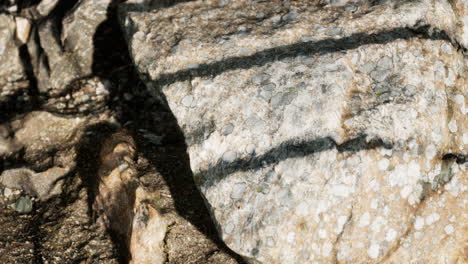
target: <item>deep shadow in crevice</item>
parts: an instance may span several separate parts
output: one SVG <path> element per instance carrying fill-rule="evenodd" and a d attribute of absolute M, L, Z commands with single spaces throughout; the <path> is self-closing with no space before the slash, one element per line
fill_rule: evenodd
<path fill-rule="evenodd" d="M 293 158 L 300 158 L 336 148 L 340 152 L 357 152 L 361 150 L 375 149 L 380 148 L 391 149 L 393 144 L 385 142 L 381 139 L 377 138 L 368 139 L 367 135 L 363 134 L 338 145 L 331 137 L 323 137 L 310 140 L 299 141 L 295 139 L 285 141 L 266 152 L 258 156 L 253 156 L 246 158 L 239 158 L 231 162 L 221 160 L 213 166 L 196 174 L 195 178 L 203 180 L 208 180 L 203 184 L 210 186 L 223 179 L 230 174 L 237 172 L 254 171 L 264 168 L 270 165 L 279 163 L 281 161 Z"/>
<path fill-rule="evenodd" d="M 87 195 L 88 215 L 90 215 L 93 222 L 97 219 L 98 216 L 93 208 L 98 194 L 99 181 L 99 177 L 98 173 L 101 159 L 100 152 L 106 139 L 108 139 L 119 128 L 116 126 L 107 122 L 103 122 L 87 127 L 79 143 L 78 142 L 76 173 L 81 178 L 82 188 L 87 189 Z M 120 264 L 121 263 L 127 263 L 130 259 L 130 253 L 127 244 L 128 242 L 126 238 L 119 234 L 108 229 L 108 232 L 118 254 Z M 68 195 L 74 192 L 67 192 Z M 116 193 L 121 192 L 116 190 Z"/>
<path fill-rule="evenodd" d="M 160 146 L 148 144 L 148 139 L 142 136 L 142 133 L 136 133 L 135 138 L 139 155 L 147 159 L 162 177 L 168 186 L 174 201 L 176 212 L 188 221 L 221 249 L 230 255 L 240 263 L 244 263 L 241 257 L 230 250 L 219 237 L 200 193 L 194 183 L 184 138 L 180 128 L 173 114 L 169 109 L 166 103 L 152 100 L 131 59 L 124 35 L 121 31 L 117 15 L 117 5 L 122 1 L 113 1 L 107 11 L 107 19 L 100 24 L 93 38 L 94 43 L 93 64 L 93 74 L 101 78 L 109 80 L 112 84 L 108 106 L 118 119 L 119 123 L 124 124 L 134 132 L 144 131 L 148 133 L 165 136 Z M 82 174 L 88 176 L 82 180 L 88 184 L 87 188 L 90 195 L 89 206 L 93 205 L 97 189 L 97 164 L 93 163 Z M 126 252 L 120 256 L 123 263 L 127 262 L 130 258 L 128 248 Z M 91 150 L 99 148 L 99 136 Z M 110 135 L 111 131 L 105 127 L 103 135 Z M 123 244 L 122 241 L 114 241 L 117 247 Z M 132 95 L 131 100 L 126 100 L 124 95 Z M 83 157 L 88 160 L 95 157 Z M 119 239 L 114 234 L 113 238 Z"/>

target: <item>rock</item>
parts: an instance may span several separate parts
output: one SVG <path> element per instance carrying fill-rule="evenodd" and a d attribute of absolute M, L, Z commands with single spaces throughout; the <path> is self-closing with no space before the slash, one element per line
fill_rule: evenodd
<path fill-rule="evenodd" d="M 0 176 L 0 183 L 7 187 L 26 191 L 29 195 L 38 197 L 39 199 L 44 201 L 52 197 L 61 193 L 62 189 L 63 179 L 61 180 L 69 171 L 68 169 L 55 167 L 40 173 L 37 173 L 27 168 L 5 170 Z"/>
<path fill-rule="evenodd" d="M 32 210 L 33 206 L 32 202 L 30 198 L 26 196 L 21 196 L 12 206 L 12 208 L 19 213 L 24 214 L 30 213 Z"/>
<path fill-rule="evenodd" d="M 15 139 L 17 143 L 25 146 L 25 159 L 32 161 L 46 160 L 50 155 L 73 145 L 77 135 L 85 126 L 89 124 L 89 118 L 85 117 L 66 118 L 57 116 L 47 112 L 41 111 L 28 113 L 22 120 L 17 120 L 15 125 L 19 127 L 15 134 Z"/>
<path fill-rule="evenodd" d="M 148 8 L 136 1 L 128 1 L 121 6 L 121 19 L 134 61 L 148 88 L 168 104 L 185 136 L 195 181 L 205 198 L 221 237 L 229 247 L 253 263 L 297 263 L 320 262 L 354 263 L 431 262 L 448 262 L 463 258 L 464 242 L 456 233 L 463 232 L 462 221 L 449 222 L 451 218 L 460 219 L 466 187 L 466 167 L 457 159 L 450 158 L 453 153 L 466 153 L 463 132 L 468 124 L 463 98 L 467 98 L 466 59 L 459 48 L 461 36 L 457 29 L 460 8 L 445 1 L 374 2 L 359 7 L 353 16 L 340 13 L 340 6 L 329 9 L 311 5 L 308 1 L 295 1 L 286 10 L 274 11 L 281 1 L 256 2 L 248 6 L 234 0 L 221 7 L 210 1 L 191 1 L 160 9 Z M 286 26 L 278 27 L 273 16 L 290 14 L 291 9 L 296 13 Z M 263 23 L 252 25 L 259 11 L 266 15 Z M 270 83 L 275 84 L 266 89 L 270 94 L 258 90 Z M 226 136 L 227 123 L 236 128 Z M 240 27 L 252 29 L 237 33 Z M 313 40 L 302 38 L 313 34 Z"/>
<path fill-rule="evenodd" d="M 28 19 L 20 17 L 17 17 L 15 18 L 16 22 L 16 36 L 19 41 L 24 44 L 28 42 L 29 37 L 31 29 L 31 23 Z"/>
<path fill-rule="evenodd" d="M 55 97 L 64 93 L 72 86 L 83 78 L 91 76 L 93 72 L 93 56 L 97 56 L 94 52 L 95 47 L 93 38 L 96 34 L 99 26 L 106 18 L 106 13 L 110 0 L 97 1 L 91 1 L 87 0 L 82 2 L 78 5 L 74 5 L 66 2 L 56 1 L 43 1 L 37 7 L 38 11 L 41 15 L 48 14 L 48 18 L 39 18 L 45 21 L 38 22 L 37 35 L 38 41 L 34 41 L 27 47 L 32 59 L 37 65 L 34 69 L 35 75 L 39 76 L 38 81 L 38 88 L 40 92 L 47 93 Z M 55 17 L 50 13 L 52 9 L 56 12 L 65 12 L 62 16 Z M 58 33 L 57 23 L 62 24 Z M 56 19 L 61 19 L 61 21 L 56 21 Z M 42 59 L 45 58 L 47 62 Z"/>
<path fill-rule="evenodd" d="M 131 263 L 143 263 L 141 264 L 152 263 L 157 264 L 166 262 L 167 258 L 165 250 L 165 244 L 164 240 L 166 236 L 168 225 L 167 221 L 162 214 L 161 214 L 154 208 L 150 205 L 144 202 L 144 199 L 147 192 L 140 188 L 136 190 L 135 214 L 133 219 L 130 246 L 132 257 Z"/>
<path fill-rule="evenodd" d="M 7 105 L 12 104 L 15 97 L 27 93 L 27 89 L 30 84 L 25 70 L 23 66 L 23 62 L 20 54 L 20 50 L 16 42 L 16 38 L 15 34 L 16 30 L 15 21 L 14 17 L 9 15 L 1 14 L 0 17 L 0 59 L 2 62 L 0 68 L 0 108 L 2 112 L 6 110 Z M 26 23 L 21 22 L 19 23 L 24 25 L 21 27 L 26 27 Z M 26 29 L 23 29 L 24 34 L 18 33 L 16 34 L 22 34 L 21 37 L 24 36 Z M 25 21 L 18 18 L 17 21 Z M 1 119 L 4 119 L 3 115 Z"/>

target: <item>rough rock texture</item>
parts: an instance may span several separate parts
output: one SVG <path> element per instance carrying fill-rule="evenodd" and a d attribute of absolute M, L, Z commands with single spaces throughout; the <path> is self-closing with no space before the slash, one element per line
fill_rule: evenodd
<path fill-rule="evenodd" d="M 135 70 L 116 16 L 116 8 L 122 1 L 98 0 L 9 0 L 0 2 L 0 160 L 0 263 L 226 263 L 230 264 L 243 263 L 242 259 L 226 247 L 219 238 L 202 198 L 195 186 L 189 165 L 183 138 L 170 111 L 150 97 Z"/>
<path fill-rule="evenodd" d="M 131 54 L 148 90 L 157 99 L 168 104 L 185 136 L 195 181 L 205 198 L 220 235 L 229 247 L 252 262 L 271 263 L 466 263 L 466 214 L 468 123 L 466 100 L 468 95 L 466 45 L 466 1 L 426 1 L 334 1 L 312 4 L 308 1 L 195 1 L 173 5 L 154 4 L 149 1 L 127 1 L 120 10 Z"/>

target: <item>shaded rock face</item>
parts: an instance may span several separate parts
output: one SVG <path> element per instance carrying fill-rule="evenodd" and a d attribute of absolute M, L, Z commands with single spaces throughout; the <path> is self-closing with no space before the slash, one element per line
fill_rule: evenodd
<path fill-rule="evenodd" d="M 130 1 L 120 6 L 121 18 L 132 56 L 148 89 L 154 97 L 168 104 L 185 136 L 195 182 L 205 198 L 220 235 L 229 247 L 252 262 L 269 263 L 362 263 L 424 262 L 461 263 L 466 260 L 464 240 L 465 205 L 467 180 L 466 153 L 468 144 L 466 99 L 468 95 L 465 33 L 466 1 L 330 1 L 314 5 L 307 1 L 197 1 L 156 8 L 150 2 Z"/>

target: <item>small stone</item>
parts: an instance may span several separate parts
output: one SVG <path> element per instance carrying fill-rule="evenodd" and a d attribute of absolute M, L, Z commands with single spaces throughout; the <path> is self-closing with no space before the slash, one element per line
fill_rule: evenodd
<path fill-rule="evenodd" d="M 322 250 L 322 255 L 325 257 L 329 256 L 333 248 L 333 245 L 329 242 L 327 242 L 323 245 Z"/>
<path fill-rule="evenodd" d="M 343 28 L 333 28 L 329 30 L 325 33 L 329 36 L 334 36 L 341 35 L 343 30 L 341 29 Z"/>
<path fill-rule="evenodd" d="M 228 151 L 224 153 L 222 157 L 223 161 L 228 162 L 234 162 L 237 157 L 237 156 L 236 152 L 232 151 Z"/>
<path fill-rule="evenodd" d="M 16 23 L 16 35 L 18 39 L 19 40 L 24 44 L 28 42 L 29 37 L 31 28 L 31 23 L 28 19 L 20 17 L 16 17 L 15 19 Z"/>
<path fill-rule="evenodd" d="M 225 137 L 226 136 L 232 133 L 234 129 L 234 125 L 230 123 L 229 124 L 223 127 L 222 129 L 222 133 Z"/>
<path fill-rule="evenodd" d="M 293 11 L 290 11 L 290 12 L 282 17 L 282 20 L 285 22 L 291 22 L 297 20 L 300 16 L 297 12 Z"/>
<path fill-rule="evenodd" d="M 441 46 L 442 51 L 450 55 L 452 55 L 452 50 L 451 45 L 447 44 L 449 43 L 443 42 Z"/>
<path fill-rule="evenodd" d="M 6 187 L 4 190 L 4 196 L 7 197 L 11 196 L 13 193 L 11 189 Z"/>
<path fill-rule="evenodd" d="M 194 97 L 192 95 L 188 95 L 184 97 L 181 102 L 183 106 L 187 107 L 191 107 L 193 103 L 194 99 Z"/>
<path fill-rule="evenodd" d="M 390 57 L 386 56 L 384 57 L 378 61 L 377 67 L 382 69 L 389 70 L 393 68 L 393 66 L 392 59 Z"/>
<path fill-rule="evenodd" d="M 378 163 L 379 170 L 383 171 L 387 170 L 390 164 L 389 160 L 385 158 L 381 160 Z"/>
<path fill-rule="evenodd" d="M 132 94 L 128 93 L 124 93 L 124 95 L 123 96 L 126 101 L 128 101 L 132 100 L 133 96 Z"/>
<path fill-rule="evenodd" d="M 376 67 L 374 63 L 372 62 L 368 62 L 364 64 L 360 69 L 362 72 L 367 74 L 373 71 L 375 68 Z"/>
<path fill-rule="evenodd" d="M 237 199 L 235 200 L 242 198 L 247 186 L 245 183 L 238 183 L 233 186 L 231 196 L 229 196 L 233 199 Z"/>
<path fill-rule="evenodd" d="M 372 244 L 367 251 L 368 254 L 370 258 L 374 259 L 378 258 L 380 251 L 380 246 L 377 244 Z"/>
<path fill-rule="evenodd" d="M 355 12 L 358 8 L 358 6 L 354 5 L 350 4 L 352 5 L 348 5 L 345 7 L 345 11 Z"/>
<path fill-rule="evenodd" d="M 330 0 L 330 6 L 334 6 L 338 7 L 343 6 L 347 4 L 347 1 L 345 0 Z"/>
<path fill-rule="evenodd" d="M 257 85 L 263 84 L 264 83 L 270 79 L 271 77 L 270 75 L 262 72 L 257 74 L 252 78 L 252 82 Z"/>
<path fill-rule="evenodd" d="M 450 235 L 451 234 L 454 232 L 454 228 L 453 225 L 449 224 L 450 225 L 445 226 L 444 230 L 446 234 Z"/>
<path fill-rule="evenodd" d="M 105 95 L 109 94 L 109 92 L 105 84 L 106 83 L 101 82 L 97 85 L 96 90 L 96 95 Z"/>
<path fill-rule="evenodd" d="M 359 227 L 364 227 L 369 225 L 370 221 L 370 214 L 367 212 L 365 212 L 360 218 L 358 223 Z"/>
<path fill-rule="evenodd" d="M 390 71 L 386 69 L 379 69 L 372 71 L 370 74 L 371 78 L 378 82 L 382 82 L 383 81 L 390 75 Z"/>
<path fill-rule="evenodd" d="M 16 211 L 20 213 L 28 213 L 32 211 L 32 203 L 31 199 L 27 196 L 22 196 L 14 203 L 13 208 Z"/>
<path fill-rule="evenodd" d="M 255 145 L 251 144 L 248 144 L 246 147 L 245 151 L 249 154 L 253 154 L 255 150 Z"/>
<path fill-rule="evenodd" d="M 321 228 L 318 232 L 320 238 L 325 239 L 327 237 L 327 233 L 326 230 L 322 229 Z"/>
<path fill-rule="evenodd" d="M 420 216 L 416 217 L 416 219 L 414 223 L 414 227 L 416 230 L 420 230 L 424 227 L 425 221 L 423 217 L 418 217 Z"/>
<path fill-rule="evenodd" d="M 397 235 L 397 233 L 394 229 L 390 228 L 387 232 L 385 237 L 386 241 L 390 242 L 394 241 Z"/>
<path fill-rule="evenodd" d="M 455 133 L 459 130 L 458 129 L 457 124 L 455 119 L 453 119 L 449 122 L 448 127 L 450 131 L 450 132 Z"/>
<path fill-rule="evenodd" d="M 191 70 L 199 68 L 200 65 L 198 64 L 191 63 L 187 65 L 187 68 Z"/>

